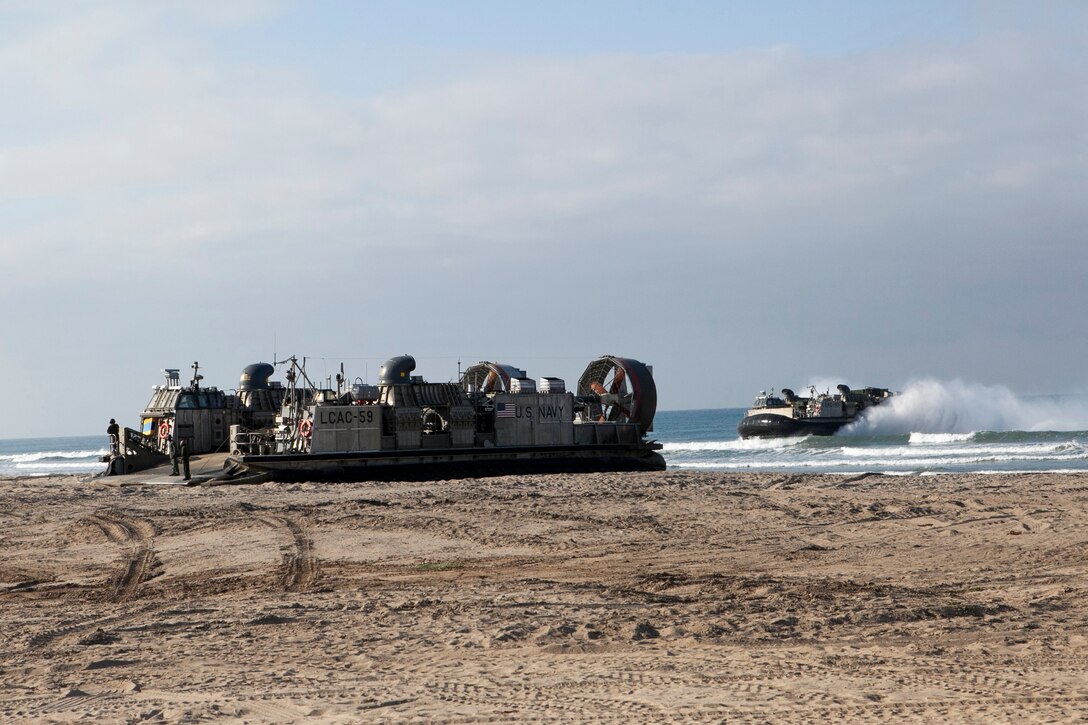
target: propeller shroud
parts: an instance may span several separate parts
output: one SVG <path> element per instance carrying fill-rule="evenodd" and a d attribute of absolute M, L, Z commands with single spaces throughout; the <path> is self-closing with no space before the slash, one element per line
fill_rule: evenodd
<path fill-rule="evenodd" d="M 587 408 L 587 421 L 595 422 L 633 423 L 638 425 L 641 433 L 651 432 L 657 403 L 657 391 L 650 368 L 638 360 L 613 356 L 602 356 L 589 364 L 578 383 L 578 396 L 591 399 Z"/>

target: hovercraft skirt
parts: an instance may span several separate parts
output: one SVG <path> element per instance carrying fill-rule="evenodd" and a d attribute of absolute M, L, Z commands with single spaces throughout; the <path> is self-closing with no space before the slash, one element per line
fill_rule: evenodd
<path fill-rule="evenodd" d="M 780 437 L 810 435 L 830 436 L 852 420 L 844 418 L 807 419 L 797 419 L 775 414 L 756 414 L 745 417 L 738 426 L 738 433 L 742 438 L 757 437 Z"/>
<path fill-rule="evenodd" d="M 316 480 L 331 481 L 402 480 L 440 480 L 453 478 L 538 473 L 606 471 L 652 471 L 665 469 L 665 460 L 657 451 L 661 445 L 651 442 L 643 445 L 547 446 L 492 448 L 446 449 L 439 451 L 385 451 L 231 456 L 229 461 L 249 472 L 267 472 L 274 480 L 285 481 Z"/>

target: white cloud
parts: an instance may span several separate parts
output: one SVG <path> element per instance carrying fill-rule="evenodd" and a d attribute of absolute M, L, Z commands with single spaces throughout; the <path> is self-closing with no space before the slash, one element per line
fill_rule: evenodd
<path fill-rule="evenodd" d="M 33 83 L 52 90 L 47 98 L 25 97 L 32 112 L 49 117 L 77 107 L 85 122 L 4 149 L 0 194 L 15 199 L 53 198 L 96 220 L 100 245 L 122 245 L 123 217 L 141 217 L 163 231 L 140 243 L 175 244 L 178 237 L 218 242 L 261 229 L 300 230 L 340 220 L 396 236 L 404 228 L 415 237 L 474 234 L 485 244 L 562 220 L 624 216 L 633 224 L 706 231 L 726 219 L 798 211 L 870 197 L 886 207 L 898 204 L 888 193 L 907 185 L 923 197 L 963 190 L 963 180 L 976 175 L 982 184 L 1046 184 L 1044 170 L 1069 153 L 1056 130 L 1073 129 L 1086 113 L 1083 100 L 1066 120 L 1041 119 L 1021 129 L 1000 120 L 1011 110 L 1037 103 L 1049 79 L 1030 75 L 1004 87 L 986 82 L 991 54 L 972 46 L 933 59 L 872 55 L 815 62 L 786 47 L 727 55 L 614 56 L 525 60 L 442 87 L 356 99 L 324 94 L 275 69 L 252 79 L 252 69 L 225 67 L 181 53 L 184 38 L 142 36 L 157 23 L 117 12 L 95 11 L 88 22 L 69 21 L 4 50 L 2 67 L 26 66 L 31 58 L 49 57 Z M 988 108 L 999 119 L 991 126 L 971 125 Z M 113 57 L 115 45 L 131 49 L 132 57 Z"/>

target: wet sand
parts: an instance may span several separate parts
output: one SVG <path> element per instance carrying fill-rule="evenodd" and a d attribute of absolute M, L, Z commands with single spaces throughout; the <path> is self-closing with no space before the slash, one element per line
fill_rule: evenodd
<path fill-rule="evenodd" d="M 1075 722 L 1088 718 L 1088 474 L 956 475 L 917 477 L 669 473 L 549 475 L 419 483 L 111 487 L 70 478 L 0 480 L 0 597 L 4 636 L 0 644 L 0 722 L 299 722 L 720 721 Z"/>

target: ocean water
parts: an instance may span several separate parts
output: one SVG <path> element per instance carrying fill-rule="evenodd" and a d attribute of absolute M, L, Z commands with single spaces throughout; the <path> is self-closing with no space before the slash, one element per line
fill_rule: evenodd
<path fill-rule="evenodd" d="M 0 478 L 59 475 L 83 475 L 105 470 L 105 464 L 99 461 L 99 457 L 109 452 L 107 435 L 0 440 Z"/>
<path fill-rule="evenodd" d="M 670 468 L 697 470 L 810 472 L 846 474 L 864 472 L 895 473 L 1088 471 L 1088 395 L 1019 397 L 1002 387 L 989 387 L 959 382 L 922 381 L 908 386 L 890 401 L 868 411 L 862 420 L 830 437 L 815 436 L 740 440 L 735 429 L 745 411 L 741 408 L 657 412 L 651 437 L 663 443 L 663 454 Z M 95 473 L 106 467 L 97 459 L 108 452 L 105 434 L 83 437 L 0 440 L 0 478 Z"/>

